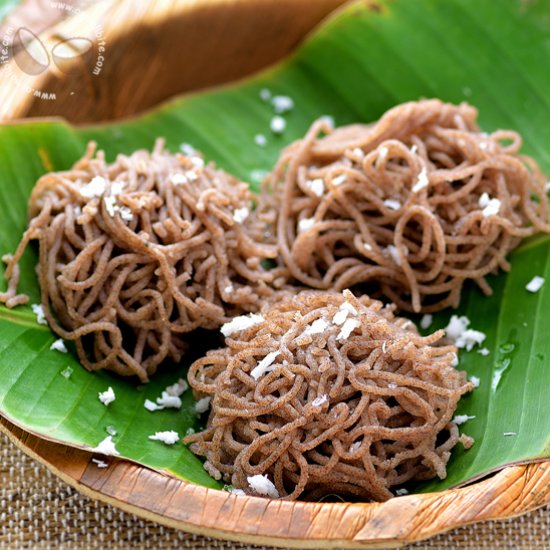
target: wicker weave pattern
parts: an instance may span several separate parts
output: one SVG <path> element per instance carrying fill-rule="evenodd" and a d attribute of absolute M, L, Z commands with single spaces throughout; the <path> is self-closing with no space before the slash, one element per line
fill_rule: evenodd
<path fill-rule="evenodd" d="M 0 434 L 0 549 L 41 548 L 84 548 L 88 549 L 119 548 L 154 548 L 160 550 L 175 548 L 207 549 L 262 548 L 257 546 L 241 545 L 179 532 L 142 519 L 85 497 L 59 480 L 44 467 L 36 463 L 11 444 L 5 435 Z M 502 522 L 490 522 L 457 529 L 446 535 L 441 535 L 409 547 L 421 549 L 461 548 L 470 549 L 488 548 L 541 550 L 550 548 L 550 506 L 516 519 Z"/>

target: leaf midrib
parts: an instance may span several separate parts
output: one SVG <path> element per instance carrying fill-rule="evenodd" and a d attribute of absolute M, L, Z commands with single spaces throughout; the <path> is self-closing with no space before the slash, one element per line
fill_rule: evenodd
<path fill-rule="evenodd" d="M 17 309 L 13 309 L 0 306 L 0 318 L 16 324 L 22 325 L 31 328 L 45 332 L 51 332 L 48 326 L 37 323 L 36 317 L 32 312 L 20 311 Z"/>

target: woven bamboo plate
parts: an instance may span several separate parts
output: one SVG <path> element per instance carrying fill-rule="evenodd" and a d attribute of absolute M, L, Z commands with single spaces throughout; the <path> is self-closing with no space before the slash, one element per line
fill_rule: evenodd
<path fill-rule="evenodd" d="M 85 11 L 43 18 L 43 28 L 39 35 L 44 44 L 75 33 L 84 24 L 101 25 L 109 50 L 109 61 L 103 78 L 94 81 L 82 77 L 83 72 L 78 60 L 67 63 L 62 73 L 48 72 L 28 77 L 27 85 L 39 89 L 53 90 L 59 99 L 54 102 L 37 100 L 32 94 L 20 94 L 20 83 L 1 82 L 0 91 L 0 119 L 61 114 L 70 121 L 79 123 L 127 117 L 142 111 L 175 94 L 240 78 L 279 59 L 289 52 L 310 29 L 332 10 L 342 4 L 343 0 L 163 0 L 140 3 L 124 0 L 118 3 L 98 2 Z M 300 548 L 356 548 L 397 547 L 475 522 L 514 517 L 550 503 L 550 461 L 526 466 L 513 466 L 469 487 L 437 493 L 395 498 L 387 502 L 370 504 L 285 502 L 235 495 L 190 484 L 123 460 L 110 459 L 108 469 L 98 469 L 87 452 L 48 441 L 29 433 L 0 417 L 0 429 L 27 454 L 44 464 L 55 474 L 82 493 L 159 523 L 187 531 L 237 541 Z M 28 0 L 14 15 L 16 22 L 25 21 L 31 5 L 36 22 L 36 9 L 49 9 L 43 0 Z M 224 59 L 206 71 L 204 61 L 215 52 L 223 52 Z M 196 27 L 207 33 L 207 39 L 196 42 Z M 262 48 L 255 48 L 257 36 L 267 36 L 274 39 L 261 42 Z M 180 52 L 193 50 L 194 58 L 184 60 Z M 145 75 L 142 59 L 146 54 L 148 62 Z M 145 80 L 155 80 L 155 86 L 142 85 Z M 78 8 L 79 0 L 74 0 L 67 4 Z M 127 55 L 130 50 L 141 55 Z"/>
<path fill-rule="evenodd" d="M 161 524 L 193 533 L 241 542 L 298 548 L 382 548 L 397 547 L 433 536 L 451 529 L 480 521 L 509 518 L 531 511 L 550 502 L 550 462 L 510 467 L 483 481 L 465 488 L 429 494 L 398 497 L 383 503 L 320 503 L 290 502 L 235 495 L 194 485 L 122 460 L 110 459 L 108 468 L 100 469 L 92 462 L 90 453 L 40 439 L 0 417 L 0 428 L 23 451 L 46 466 L 61 479 L 86 495 Z"/>

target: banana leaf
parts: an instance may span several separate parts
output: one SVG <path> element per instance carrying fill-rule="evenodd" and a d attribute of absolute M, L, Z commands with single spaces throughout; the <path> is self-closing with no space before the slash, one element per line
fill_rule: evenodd
<path fill-rule="evenodd" d="M 2 23 L 5 18 L 20 2 L 20 0 L 0 0 L 0 23 Z"/>
<path fill-rule="evenodd" d="M 176 152 L 183 143 L 190 143 L 223 168 L 257 187 L 266 171 L 271 169 L 282 147 L 303 135 L 313 119 L 325 115 L 333 117 L 337 125 L 360 121 L 372 121 L 397 103 L 422 97 L 437 97 L 450 102 L 468 101 L 479 108 L 481 125 L 487 132 L 500 128 L 515 128 L 524 136 L 524 152 L 533 155 L 548 174 L 550 170 L 550 6 L 547 1 L 493 0 L 387 0 L 351 4 L 328 20 L 285 62 L 245 82 L 193 96 L 177 99 L 138 119 L 118 123 L 77 129 L 60 120 L 22 122 L 0 126 L 0 254 L 13 252 L 26 225 L 26 202 L 36 179 L 46 171 L 66 169 L 83 154 L 87 140 L 95 139 L 111 161 L 118 153 L 151 146 L 157 136 L 165 137 L 168 148 Z M 471 450 L 455 450 L 449 464 L 447 478 L 422 485 L 416 490 L 433 491 L 468 482 L 508 464 L 550 458 L 550 340 L 545 333 L 550 323 L 550 239 L 540 238 L 527 242 L 511 255 L 512 270 L 490 278 L 494 293 L 487 298 L 471 285 L 466 287 L 458 314 L 468 315 L 474 328 L 486 333 L 487 357 L 473 351 L 460 353 L 460 368 L 480 378 L 480 386 L 462 401 L 457 412 L 475 417 L 461 428 L 477 440 Z M 190 360 L 164 368 L 146 387 L 105 372 L 91 374 L 81 367 L 71 351 L 67 355 L 49 349 L 55 337 L 47 327 L 38 325 L 29 305 L 12 310 L 0 306 L 0 414 L 26 429 L 47 438 L 88 449 L 94 447 L 115 427 L 117 434 L 113 438 L 122 457 L 200 484 L 219 487 L 204 471 L 200 462 L 182 444 L 169 447 L 146 437 L 157 431 L 174 429 L 181 434 L 200 427 L 190 392 L 185 392 L 182 410 L 149 412 L 142 406 L 145 398 L 154 399 L 169 384 L 184 376 Z M 273 107 L 259 97 L 264 87 L 274 94 L 291 96 L 296 106 L 284 116 L 287 128 L 279 136 L 270 131 Z M 36 251 L 30 248 L 23 257 L 20 290 L 31 295 L 31 303 L 40 301 L 35 271 Z M 538 293 L 528 293 L 524 286 L 537 274 L 548 281 Z M 97 393 L 112 386 L 117 398 L 108 408 L 99 402 Z M 435 315 L 434 327 L 445 326 L 451 312 Z M 268 143 L 261 147 L 254 142 L 256 134 L 264 134 Z M 205 335 L 206 345 L 219 345 L 216 335 Z"/>

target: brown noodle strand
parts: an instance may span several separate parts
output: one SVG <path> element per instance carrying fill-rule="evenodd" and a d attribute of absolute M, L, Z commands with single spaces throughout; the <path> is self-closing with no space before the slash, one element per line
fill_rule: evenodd
<path fill-rule="evenodd" d="M 355 298 L 348 290 L 343 294 L 305 291 L 262 307 L 263 321 L 226 338 L 226 347 L 209 352 L 190 367 L 188 380 L 198 396 L 212 396 L 212 406 L 206 430 L 184 438 L 194 453 L 205 457 L 208 471 L 252 495 L 248 476 L 267 474 L 273 481 L 280 496 L 292 500 L 301 496 L 318 499 L 324 495 L 339 493 L 383 501 L 393 496 L 390 489 L 413 479 L 444 478 L 451 448 L 461 440 L 465 446 L 471 446 L 472 440 L 460 434 L 452 419 L 459 398 L 474 387 L 463 374 L 452 367 L 456 349 L 452 346 L 435 345 L 443 333 L 439 331 L 427 337 L 420 336 L 411 321 L 393 316 L 393 309 L 367 297 Z M 356 320 L 359 324 L 346 339 L 337 339 L 344 324 L 336 324 L 334 316 L 351 307 L 346 320 Z M 257 380 L 250 373 L 271 352 L 279 352 L 274 361 Z M 325 323 L 323 332 L 308 335 L 307 331 L 318 319 Z"/>
<path fill-rule="evenodd" d="M 274 247 L 263 244 L 261 230 L 246 213 L 251 207 L 252 196 L 247 186 L 210 164 L 205 166 L 199 156 L 172 155 L 165 151 L 162 140 L 158 140 L 152 153 L 142 150 L 129 156 L 119 155 L 114 163 L 106 164 L 103 152 L 95 150 L 95 144 L 89 143 L 85 156 L 69 171 L 47 174 L 38 181 L 29 202 L 30 224 L 14 255 L 4 257 L 7 267 L 8 290 L 0 295 L 0 301 L 11 307 L 26 302 L 28 297 L 16 293 L 19 276 L 18 261 L 31 239 L 39 241 L 39 261 L 38 272 L 42 303 L 47 321 L 54 332 L 63 338 L 74 341 L 82 364 L 90 370 L 106 368 L 123 375 L 136 375 L 145 382 L 164 359 L 179 360 L 186 349 L 185 334 L 197 328 L 216 329 L 234 315 L 259 309 L 261 301 L 272 294 L 272 274 L 261 267 L 260 260 L 276 256 Z M 106 186 L 104 192 L 90 198 L 81 194 L 96 177 Z M 246 219 L 237 221 L 239 210 Z"/>
<path fill-rule="evenodd" d="M 431 312 L 458 305 L 464 280 L 473 279 L 487 295 L 491 292 L 484 276 L 509 267 L 506 256 L 523 238 L 539 231 L 550 232 L 550 220 L 544 177 L 533 159 L 518 155 L 522 139 L 516 132 L 500 130 L 489 135 L 479 132 L 476 109 L 466 104 L 455 106 L 434 99 L 403 104 L 388 111 L 377 123 L 370 125 L 352 125 L 333 130 L 322 120 L 315 122 L 304 138 L 288 147 L 264 185 L 258 216 L 272 227 L 279 250 L 280 264 L 287 269 L 287 278 L 318 289 L 337 290 L 367 283 L 367 289 L 392 300 L 403 310 Z M 485 216 L 479 199 L 486 193 L 489 199 L 498 199 L 500 208 L 497 214 Z M 426 176 L 427 187 L 412 190 Z"/>

